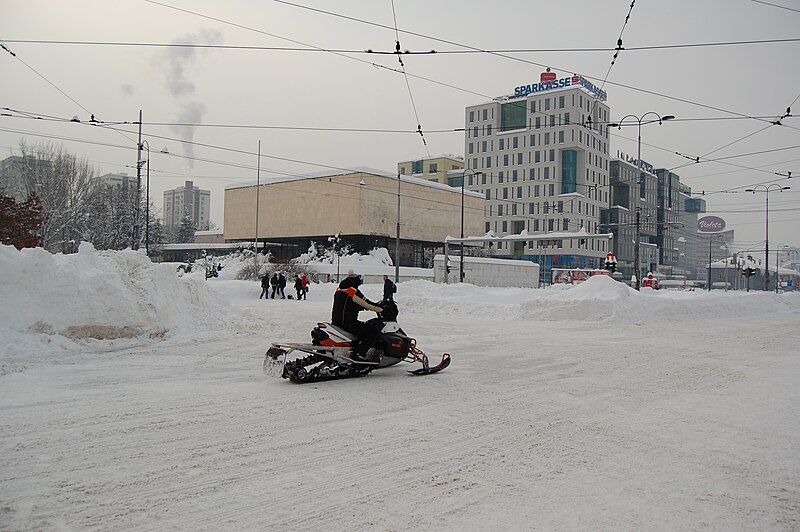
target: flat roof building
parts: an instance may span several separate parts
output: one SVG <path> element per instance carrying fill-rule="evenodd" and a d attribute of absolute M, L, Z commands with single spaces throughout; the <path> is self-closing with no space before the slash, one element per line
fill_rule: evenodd
<path fill-rule="evenodd" d="M 432 267 L 434 255 L 443 251 L 445 237 L 461 234 L 461 190 L 429 181 L 408 176 L 398 176 L 375 170 L 365 170 L 347 173 L 280 180 L 258 185 L 254 182 L 226 186 L 224 205 L 224 232 L 226 242 L 253 242 L 256 238 L 293 246 L 282 259 L 294 257 L 307 251 L 312 241 L 325 247 L 330 245 L 328 239 L 338 234 L 343 242 L 358 252 L 367 252 L 376 247 L 387 248 L 395 263 L 403 266 Z M 475 233 L 483 229 L 484 196 L 466 191 L 463 197 L 465 232 Z M 398 221 L 400 226 L 400 258 L 395 257 L 395 243 Z"/>
<path fill-rule="evenodd" d="M 420 178 L 444 184 L 448 184 L 447 176 L 449 172 L 456 170 L 463 170 L 465 166 L 464 158 L 450 155 L 443 155 L 443 156 L 417 160 L 400 162 L 397 166 L 397 170 L 399 174 Z"/>
<path fill-rule="evenodd" d="M 592 234 L 600 233 L 600 211 L 609 204 L 609 136 L 608 132 L 609 108 L 605 103 L 605 94 L 580 75 L 558 76 L 548 68 L 535 84 L 516 86 L 511 95 L 496 98 L 490 102 L 467 107 L 465 111 L 465 135 L 466 187 L 486 197 L 484 233 L 491 231 L 499 236 L 523 233 L 576 232 L 581 228 Z M 543 276 L 552 268 L 587 268 L 600 267 L 608 250 L 608 241 L 594 239 L 582 242 L 569 240 L 499 243 L 492 256 L 531 260 L 542 265 Z"/>

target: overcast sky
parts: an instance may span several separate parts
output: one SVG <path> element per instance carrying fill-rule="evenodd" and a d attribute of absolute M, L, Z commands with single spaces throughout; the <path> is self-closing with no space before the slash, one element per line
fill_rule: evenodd
<path fill-rule="evenodd" d="M 631 0 L 540 2 L 509 0 L 503 2 L 407 0 L 297 0 L 295 5 L 276 1 L 136 0 L 4 0 L 0 24 L 0 40 L 12 53 L 0 50 L 0 107 L 13 109 L 12 117 L 0 116 L 0 159 L 16 153 L 21 138 L 30 143 L 51 141 L 88 160 L 102 172 L 135 172 L 136 125 L 86 125 L 91 115 L 107 124 L 136 121 L 143 110 L 143 134 L 151 149 L 151 195 L 160 211 L 163 191 L 189 180 L 212 193 L 212 221 L 222 227 L 224 186 L 256 178 L 258 144 L 261 140 L 261 179 L 364 166 L 395 172 L 397 161 L 447 154 L 464 155 L 464 107 L 512 93 L 515 86 L 535 82 L 546 65 L 561 75 L 582 74 L 606 90 L 613 120 L 654 111 L 677 120 L 642 127 L 642 159 L 658 167 L 672 168 L 695 193 L 705 191 L 709 214 L 721 216 L 735 232 L 738 249 L 763 249 L 765 196 L 743 192 L 757 184 L 791 186 L 793 190 L 770 193 L 770 247 L 800 244 L 800 120 L 790 116 L 772 125 L 789 107 L 800 116 L 800 5 L 796 0 L 636 1 L 626 25 Z M 636 126 L 613 130 L 610 151 L 636 155 Z M 398 34 L 402 50 L 440 52 L 436 54 L 403 56 L 406 78 L 395 55 L 358 54 L 358 50 L 393 51 Z M 700 44 L 782 40 L 789 42 L 687 47 Z M 38 117 L 79 118 L 83 123 L 21 118 L 22 113 Z M 144 46 L 171 43 L 215 44 L 209 48 Z M 81 41 L 95 44 L 32 43 L 19 41 Z M 610 66 L 620 32 L 624 48 Z"/>

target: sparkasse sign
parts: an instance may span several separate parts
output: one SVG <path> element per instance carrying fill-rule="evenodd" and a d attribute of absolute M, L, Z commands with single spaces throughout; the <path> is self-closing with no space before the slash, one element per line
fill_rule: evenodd
<path fill-rule="evenodd" d="M 724 230 L 726 223 L 722 218 L 715 216 L 706 216 L 699 219 L 697 228 L 698 232 L 703 233 L 714 233 L 721 232 Z"/>

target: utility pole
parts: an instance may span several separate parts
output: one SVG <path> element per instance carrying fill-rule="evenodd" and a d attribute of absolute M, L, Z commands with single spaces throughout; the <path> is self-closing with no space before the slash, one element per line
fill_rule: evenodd
<path fill-rule="evenodd" d="M 137 173 L 137 190 L 133 229 L 132 246 L 131 246 L 133 250 L 138 250 L 139 246 L 140 234 L 139 224 L 141 205 L 141 163 L 140 165 L 142 150 L 142 110 L 140 110 L 139 115 L 138 126 L 137 161 L 136 165 Z"/>
<path fill-rule="evenodd" d="M 634 257 L 634 274 L 636 279 L 634 289 L 639 290 L 640 288 L 640 267 L 639 263 L 640 247 L 640 213 L 641 209 L 638 205 L 635 210 L 635 234 Z"/>
<path fill-rule="evenodd" d="M 401 181 L 401 175 L 399 172 L 397 176 L 398 181 L 397 202 L 397 219 L 396 228 L 395 251 L 395 283 L 399 283 L 399 272 L 400 250 L 400 203 Z"/>
<path fill-rule="evenodd" d="M 255 267 L 258 268 L 259 267 L 258 258 L 258 238 L 259 216 L 260 185 L 260 158 L 261 142 L 259 139 L 258 144 L 257 175 L 256 200 L 256 207 L 255 230 Z"/>

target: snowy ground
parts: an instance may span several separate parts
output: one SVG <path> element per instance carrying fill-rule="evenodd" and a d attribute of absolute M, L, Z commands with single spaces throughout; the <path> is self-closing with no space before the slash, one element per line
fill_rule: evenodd
<path fill-rule="evenodd" d="M 269 341 L 306 341 L 315 322 L 329 319 L 332 285 L 312 285 L 308 301 L 258 300 L 258 283 L 174 275 L 174 267 L 152 265 L 134 252 L 99 254 L 87 247 L 75 256 L 54 256 L 0 246 L 0 313 L 0 530 L 561 530 L 798 530 L 800 526 L 800 360 L 797 347 L 800 294 L 635 291 L 604 277 L 574 287 L 539 290 L 437 285 L 422 280 L 399 284 L 400 323 L 429 355 L 451 352 L 454 361 L 445 372 L 427 377 L 408 376 L 409 365 L 394 366 L 360 379 L 303 385 L 264 376 L 260 367 Z M 363 292 L 378 300 L 381 287 L 367 284 Z"/>

